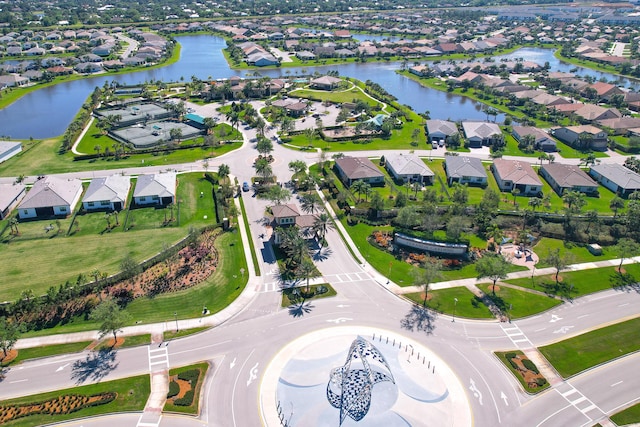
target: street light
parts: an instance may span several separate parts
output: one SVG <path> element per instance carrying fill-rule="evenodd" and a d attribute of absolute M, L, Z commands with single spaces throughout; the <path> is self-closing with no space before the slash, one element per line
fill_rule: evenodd
<path fill-rule="evenodd" d="M 176 325 L 176 331 L 177 333 L 179 329 L 178 326 L 177 312 L 174 312 L 174 316 Z"/>
<path fill-rule="evenodd" d="M 532 272 L 531 278 L 532 284 L 532 288 L 535 288 L 534 278 L 536 266 L 537 262 L 534 262 Z"/>
<path fill-rule="evenodd" d="M 458 300 L 457 298 L 454 298 L 454 308 L 453 313 L 452 322 L 455 322 L 455 316 L 456 308 Z"/>

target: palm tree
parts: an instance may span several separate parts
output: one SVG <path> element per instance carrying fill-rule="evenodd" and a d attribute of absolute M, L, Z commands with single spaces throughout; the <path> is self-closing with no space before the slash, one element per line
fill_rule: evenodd
<path fill-rule="evenodd" d="M 101 145 L 98 144 L 94 146 L 94 150 L 99 157 L 100 153 L 100 152 L 102 149 Z"/>
<path fill-rule="evenodd" d="M 218 169 L 218 176 L 221 181 L 223 181 L 229 176 L 230 172 L 230 168 L 229 166 L 225 164 L 221 164 Z"/>
<path fill-rule="evenodd" d="M 353 182 L 352 182 L 350 187 L 352 191 L 356 192 L 358 196 L 358 203 L 360 200 L 360 195 L 365 191 L 368 184 L 365 181 L 361 180 L 357 180 Z"/>
<path fill-rule="evenodd" d="M 317 193 L 312 192 L 302 196 L 300 201 L 302 210 L 306 213 L 314 214 L 316 210 L 320 210 L 323 208 L 321 199 Z"/>
<path fill-rule="evenodd" d="M 296 270 L 296 276 L 297 276 L 306 280 L 306 293 L 309 294 L 310 292 L 310 279 L 315 278 L 321 276 L 315 265 L 311 259 L 306 256 L 298 266 Z"/>
<path fill-rule="evenodd" d="M 272 168 L 267 158 L 260 158 L 255 161 L 254 166 L 256 173 L 260 176 L 265 180 L 271 177 L 273 173 Z"/>
<path fill-rule="evenodd" d="M 610 208 L 614 213 L 614 217 L 615 219 L 619 210 L 619 209 L 623 209 L 625 205 L 624 200 L 618 196 L 615 196 L 611 201 L 609 206 Z"/>
<path fill-rule="evenodd" d="M 323 243 L 326 234 L 328 231 L 334 229 L 334 225 L 329 215 L 323 212 L 318 215 L 315 220 L 313 226 L 313 230 L 318 237 Z"/>
<path fill-rule="evenodd" d="M 532 209 L 535 212 L 536 209 L 542 205 L 542 201 L 540 198 L 536 197 L 533 197 L 529 199 L 528 204 Z"/>
<path fill-rule="evenodd" d="M 513 196 L 513 205 L 516 206 L 516 201 L 517 197 L 520 193 L 520 189 L 516 188 L 515 188 L 513 189 L 512 189 L 511 193 Z"/>

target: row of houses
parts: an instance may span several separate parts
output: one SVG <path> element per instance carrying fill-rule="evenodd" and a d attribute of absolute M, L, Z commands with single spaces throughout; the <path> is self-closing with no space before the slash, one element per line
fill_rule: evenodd
<path fill-rule="evenodd" d="M 73 212 L 80 201 L 83 209 L 89 212 L 94 211 L 119 211 L 125 208 L 131 186 L 130 177 L 121 175 L 112 175 L 108 177 L 95 178 L 91 181 L 83 196 L 83 185 L 81 181 L 76 179 L 63 179 L 52 176 L 48 176 L 37 180 L 28 192 L 25 185 L 17 183 L 10 185 L 0 185 L 0 219 L 5 218 L 17 206 L 18 215 L 19 219 L 43 219 L 57 216 L 64 217 Z M 177 181 L 175 173 L 168 173 L 148 174 L 138 176 L 133 195 L 133 204 L 137 206 L 157 205 L 165 206 L 175 202 Z"/>
<path fill-rule="evenodd" d="M 597 197 L 599 183 L 622 197 L 627 197 L 635 191 L 640 191 L 640 175 L 619 164 L 598 164 L 591 167 L 588 173 L 577 166 L 555 163 L 543 164 L 537 173 L 530 163 L 518 160 L 510 160 L 499 158 L 493 160 L 490 168 L 501 191 L 508 192 L 516 191 L 522 196 L 539 196 L 544 188 L 539 176 L 543 177 L 559 196 L 569 191 L 576 191 Z M 392 154 L 385 155 L 383 160 L 387 171 L 398 182 L 416 182 L 426 185 L 432 184 L 435 174 L 416 154 Z M 488 182 L 487 170 L 479 158 L 464 156 L 446 156 L 443 166 L 449 186 L 457 183 L 475 186 L 486 186 Z M 341 180 L 350 187 L 356 181 L 364 181 L 374 186 L 384 186 L 384 175 L 372 161 L 365 157 L 343 157 L 336 159 L 335 168 Z"/>

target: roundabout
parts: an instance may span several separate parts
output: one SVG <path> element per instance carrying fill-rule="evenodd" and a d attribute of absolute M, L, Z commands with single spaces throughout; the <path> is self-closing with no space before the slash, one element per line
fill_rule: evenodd
<path fill-rule="evenodd" d="M 316 426 L 400 426 L 422 425 L 427 420 L 434 425 L 460 427 L 472 425 L 471 409 L 464 388 L 452 370 L 444 361 L 425 346 L 412 339 L 394 332 L 367 327 L 334 327 L 320 330 L 304 335 L 283 347 L 270 362 L 262 379 L 259 398 L 263 423 L 268 426 L 308 426 L 311 419 Z"/>

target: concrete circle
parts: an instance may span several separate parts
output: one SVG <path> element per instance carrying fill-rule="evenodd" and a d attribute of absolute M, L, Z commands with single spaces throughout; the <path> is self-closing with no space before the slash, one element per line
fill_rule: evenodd
<path fill-rule="evenodd" d="M 290 426 L 335 426 L 340 424 L 340 410 L 332 406 L 327 399 L 327 387 L 332 369 L 342 367 L 347 359 L 350 346 L 356 338 L 361 337 L 374 346 L 384 356 L 393 380 L 377 382 L 371 389 L 371 404 L 367 413 L 359 422 L 347 416 L 341 426 L 360 426 L 387 427 L 421 425 L 428 419 L 430 425 L 460 427 L 472 425 L 471 409 L 464 389 L 453 371 L 437 356 L 426 347 L 410 338 L 392 332 L 369 327 L 344 326 L 324 329 L 301 336 L 282 348 L 266 368 L 260 386 L 260 405 L 263 422 L 268 427 L 279 427 L 285 422 Z M 380 369 L 374 360 L 371 364 L 372 371 L 383 372 L 385 368 Z M 362 366 L 359 360 L 351 364 L 352 368 Z"/>

